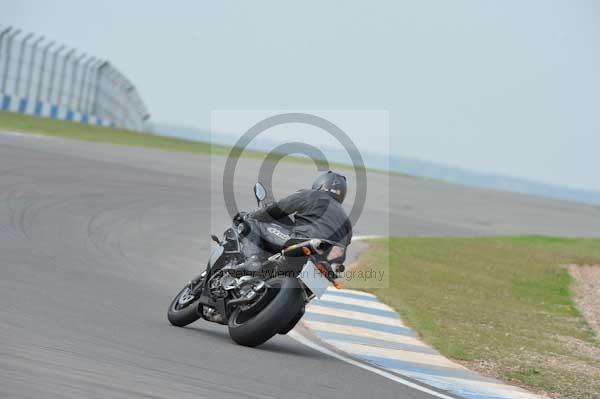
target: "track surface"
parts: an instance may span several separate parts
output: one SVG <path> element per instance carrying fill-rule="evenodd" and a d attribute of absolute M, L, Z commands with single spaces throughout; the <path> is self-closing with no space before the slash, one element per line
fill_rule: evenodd
<path fill-rule="evenodd" d="M 273 397 L 300 398 L 328 397 L 427 398 L 425 394 L 318 353 L 282 335 L 255 350 L 233 345 L 223 327 L 201 322 L 184 329 L 171 327 L 166 320 L 166 306 L 185 281 L 202 269 L 210 249 L 209 232 L 221 232 L 229 219 L 215 190 L 220 187 L 219 172 L 223 166 L 223 160 L 210 161 L 207 157 L 0 133 L 0 370 L 0 398 L 56 397 L 65 398 L 98 397 L 125 398 Z M 371 176 L 367 208 L 356 229 L 359 234 L 469 235 L 484 234 L 534 233 L 590 236 L 600 232 L 600 210 L 594 207 L 459 187 L 395 176 L 390 183 L 381 176 Z M 314 173 L 313 167 L 280 165 L 275 181 L 281 192 L 288 192 L 308 183 Z M 257 161 L 240 170 L 239 200 L 246 208 L 253 204 L 249 189 L 256 179 Z M 392 186 L 390 195 L 382 195 Z"/>

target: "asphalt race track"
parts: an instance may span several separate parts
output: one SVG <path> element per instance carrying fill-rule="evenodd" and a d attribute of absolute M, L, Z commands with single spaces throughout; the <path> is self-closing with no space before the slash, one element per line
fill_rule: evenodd
<path fill-rule="evenodd" d="M 209 232 L 221 233 L 229 220 L 219 191 L 224 161 L 195 155 L 0 133 L 0 398 L 80 398 L 85 397 L 136 398 L 283 398 L 428 398 L 425 394 L 314 351 L 285 336 L 279 336 L 256 350 L 237 346 L 229 340 L 226 328 L 201 321 L 185 329 L 170 326 L 166 319 L 167 305 L 185 281 L 203 269 L 210 247 Z M 600 233 L 600 209 L 596 207 L 448 185 L 436 182 L 397 176 L 388 181 L 382 174 L 369 177 L 369 192 L 366 209 L 356 228 L 358 234 L 441 235 L 522 234 L 531 233 L 589 237 Z M 292 191 L 312 181 L 314 166 L 281 164 L 274 179 L 277 194 Z M 238 172 L 237 199 L 243 207 L 252 207 L 251 185 L 255 182 L 260 161 L 250 161 Z"/>

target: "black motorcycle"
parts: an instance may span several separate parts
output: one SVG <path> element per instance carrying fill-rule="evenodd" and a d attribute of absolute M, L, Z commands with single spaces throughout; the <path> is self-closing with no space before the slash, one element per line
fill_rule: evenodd
<path fill-rule="evenodd" d="M 328 240 L 291 238 L 274 223 L 265 229 L 258 229 L 259 225 L 248 218 L 241 220 L 234 218 L 233 225 L 224 232 L 222 240 L 213 234 L 212 238 L 218 245 L 212 253 L 205 271 L 191 281 L 182 289 L 169 306 L 168 319 L 171 324 L 182 327 L 202 318 L 208 321 L 228 325 L 230 337 L 238 344 L 253 347 L 262 344 L 277 334 L 288 334 L 303 316 L 306 304 L 315 297 L 321 297 L 331 284 L 339 288 L 335 281 L 336 275 L 344 270 L 343 262 L 346 248 L 341 244 Z M 261 236 L 259 246 L 271 255 L 260 263 L 260 268 L 251 273 L 245 270 L 241 271 L 236 267 L 245 263 L 251 256 L 247 252 L 244 238 L 254 233 L 253 229 L 260 230 Z M 259 207 L 266 199 L 266 189 L 258 182 L 253 188 Z"/>

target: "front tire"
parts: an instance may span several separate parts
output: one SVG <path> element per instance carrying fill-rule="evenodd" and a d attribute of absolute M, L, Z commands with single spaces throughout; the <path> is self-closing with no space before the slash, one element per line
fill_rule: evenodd
<path fill-rule="evenodd" d="M 304 300 L 299 282 L 296 278 L 282 277 L 277 277 L 267 281 L 267 294 L 272 295 L 270 301 L 256 314 L 248 316 L 249 309 L 245 311 L 243 307 L 236 309 L 231 316 L 229 320 L 229 334 L 233 341 L 243 346 L 254 347 L 260 345 L 288 327 L 293 318 L 299 313 L 304 305 Z"/>
<path fill-rule="evenodd" d="M 188 295 L 190 291 L 190 286 L 188 285 L 182 289 L 170 304 L 167 316 L 170 323 L 175 326 L 183 327 L 196 321 L 201 317 L 200 310 L 198 307 L 198 299 L 183 303 L 185 298 L 184 295 Z"/>

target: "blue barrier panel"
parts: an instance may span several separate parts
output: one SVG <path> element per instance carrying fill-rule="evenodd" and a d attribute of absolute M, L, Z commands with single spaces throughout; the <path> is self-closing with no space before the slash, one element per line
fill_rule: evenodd
<path fill-rule="evenodd" d="M 41 116 L 43 107 L 43 103 L 41 101 L 37 101 L 35 107 L 35 112 L 34 110 L 35 115 L 40 116 Z"/>
<path fill-rule="evenodd" d="M 25 98 L 21 98 L 19 102 L 18 112 L 21 113 L 25 113 L 26 111 L 28 100 Z"/>
<path fill-rule="evenodd" d="M 51 107 L 50 114 L 50 118 L 55 119 L 57 119 L 58 115 L 58 106 L 56 105 L 52 105 Z"/>
<path fill-rule="evenodd" d="M 74 113 L 72 112 L 74 111 L 68 110 L 66 114 L 66 118 L 65 119 L 69 121 L 73 121 Z"/>
<path fill-rule="evenodd" d="M 11 96 L 7 95 L 4 95 L 2 103 L 2 110 L 4 111 L 8 111 L 10 107 L 11 101 Z"/>
<path fill-rule="evenodd" d="M 89 117 L 87 113 L 84 113 L 81 118 L 81 123 L 88 124 L 89 122 Z"/>

